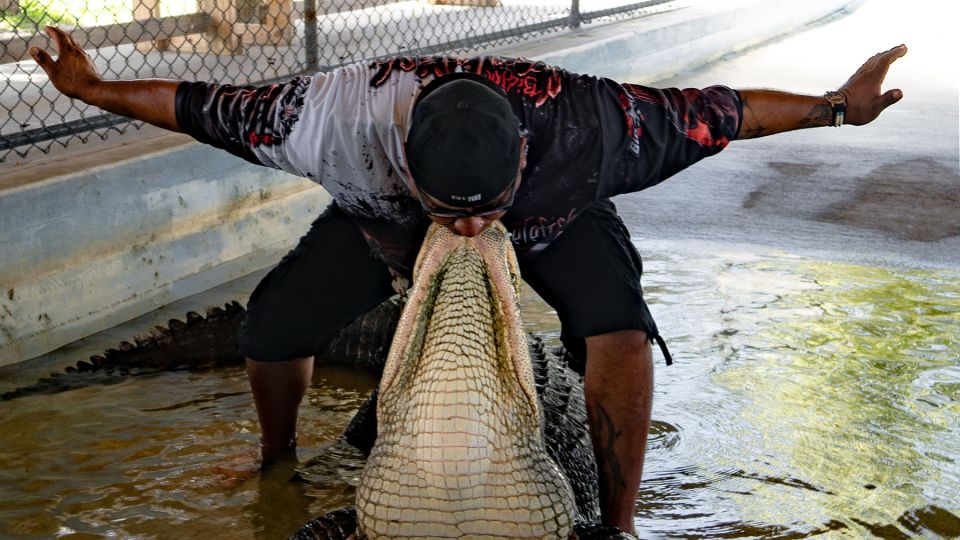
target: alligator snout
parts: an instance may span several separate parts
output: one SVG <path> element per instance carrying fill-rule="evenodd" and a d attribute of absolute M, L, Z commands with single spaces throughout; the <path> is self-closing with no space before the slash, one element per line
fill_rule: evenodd
<path fill-rule="evenodd" d="M 381 380 L 377 440 L 363 472 L 356 496 L 359 527 L 368 538 L 453 538 L 476 537 L 521 538 L 567 538 L 572 531 L 575 512 L 570 484 L 546 452 L 542 436 L 543 426 L 527 344 L 519 312 L 519 271 L 507 231 L 497 222 L 475 238 L 460 237 L 441 227 L 430 228 L 418 258 L 410 297 L 399 324 Z"/>

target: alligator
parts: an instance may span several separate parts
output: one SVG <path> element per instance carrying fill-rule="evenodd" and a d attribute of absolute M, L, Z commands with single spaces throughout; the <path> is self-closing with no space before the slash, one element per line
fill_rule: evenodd
<path fill-rule="evenodd" d="M 525 336 L 519 314 L 519 271 L 507 231 L 497 222 L 474 238 L 462 237 L 441 226 L 430 227 L 414 268 L 414 283 L 395 334 L 377 391 L 360 410 L 343 435 L 346 440 L 368 454 L 357 490 L 357 508 L 333 511 L 304 525 L 292 538 L 336 540 L 347 538 L 632 538 L 618 529 L 600 526 L 596 466 L 587 430 L 581 376 L 570 368 L 561 351 L 547 351 L 540 339 Z"/>
<path fill-rule="evenodd" d="M 0 394 L 0 402 L 32 395 L 56 393 L 97 384 L 107 384 L 120 381 L 127 375 L 141 375 L 172 370 L 202 371 L 233 365 L 243 365 L 244 359 L 239 350 L 237 339 L 239 328 L 246 311 L 238 301 L 231 301 L 220 307 L 207 308 L 205 316 L 193 311 L 187 312 L 185 320 L 171 319 L 166 326 L 156 326 L 148 332 L 136 335 L 131 341 L 123 341 L 116 347 L 77 362 L 32 383 Z M 359 317 L 337 334 L 325 349 L 316 352 L 316 356 L 330 362 L 381 371 L 400 312 L 401 298 L 397 295 Z"/>
<path fill-rule="evenodd" d="M 540 336 L 527 335 L 537 395 L 544 415 L 544 444 L 548 452 L 566 476 L 573 490 L 576 508 L 575 536 L 582 540 L 619 539 L 625 540 L 635 538 L 615 528 L 598 525 L 600 518 L 596 464 L 586 425 L 586 409 L 583 396 L 582 375 L 571 367 L 573 358 L 563 347 L 547 347 Z M 345 540 L 355 537 L 357 530 L 357 515 L 354 507 L 332 511 L 307 523 L 292 536 L 290 540 Z M 368 455 L 374 444 L 377 434 L 376 410 L 378 393 L 375 389 L 357 412 L 341 436 L 344 442 Z M 312 459 L 306 466 L 311 467 Z"/>

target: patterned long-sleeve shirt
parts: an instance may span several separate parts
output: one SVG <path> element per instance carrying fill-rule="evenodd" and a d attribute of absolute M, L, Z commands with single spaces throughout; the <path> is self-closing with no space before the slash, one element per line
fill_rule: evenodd
<path fill-rule="evenodd" d="M 458 58 L 425 56 L 354 64 L 331 71 L 258 88 L 204 83 L 184 83 L 178 88 L 176 102 L 177 121 L 182 130 L 199 140 L 228 151 L 254 163 L 281 169 L 319 182 L 363 231 L 372 247 L 391 265 L 409 271 L 428 221 L 404 182 L 407 169 L 402 149 L 416 96 L 434 77 L 462 70 L 480 74 L 504 88 L 528 141 L 527 163 L 514 204 L 501 221 L 510 230 L 519 258 L 532 256 L 551 242 L 593 201 L 651 187 L 703 158 L 719 152 L 737 135 L 742 111 L 738 93 L 721 85 L 702 89 L 657 89 L 571 73 L 539 62 L 495 57 Z"/>

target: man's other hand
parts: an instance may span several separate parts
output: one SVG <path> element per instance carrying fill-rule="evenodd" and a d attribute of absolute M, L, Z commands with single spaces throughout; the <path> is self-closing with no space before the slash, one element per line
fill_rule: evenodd
<path fill-rule="evenodd" d="M 867 124 L 877 118 L 884 109 L 897 102 L 904 96 L 900 89 L 892 89 L 882 94 L 881 87 L 891 64 L 897 59 L 905 55 L 908 49 L 905 45 L 900 45 L 887 51 L 875 55 L 866 61 L 846 83 L 839 90 L 847 97 L 847 104 L 844 123 L 855 125 Z"/>
<path fill-rule="evenodd" d="M 86 101 L 87 95 L 101 79 L 90 57 L 69 34 L 56 27 L 47 26 L 44 31 L 54 42 L 59 56 L 55 61 L 49 53 L 38 47 L 31 47 L 29 53 L 46 73 L 49 79 L 58 90 L 69 97 L 76 98 Z"/>

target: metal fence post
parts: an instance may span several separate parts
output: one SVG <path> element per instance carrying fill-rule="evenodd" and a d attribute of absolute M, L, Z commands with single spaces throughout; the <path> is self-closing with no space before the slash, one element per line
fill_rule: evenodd
<path fill-rule="evenodd" d="M 580 26 L 583 19 L 580 10 L 580 4 L 579 0 L 571 0 L 570 15 L 570 26 L 575 28 Z"/>
<path fill-rule="evenodd" d="M 304 23 L 305 71 L 308 72 L 315 72 L 318 68 L 317 20 L 316 0 L 304 0 L 304 11 L 303 15 Z"/>

